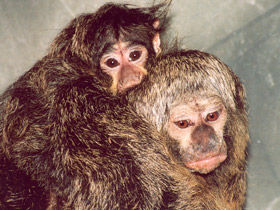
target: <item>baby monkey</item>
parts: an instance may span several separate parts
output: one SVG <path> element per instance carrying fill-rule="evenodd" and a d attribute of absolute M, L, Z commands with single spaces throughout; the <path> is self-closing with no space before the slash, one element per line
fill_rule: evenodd
<path fill-rule="evenodd" d="M 138 190 L 133 186 L 131 192 L 123 192 L 131 189 L 121 189 L 125 185 L 117 179 L 110 181 L 111 173 L 119 174 L 129 172 L 131 164 L 114 164 L 120 160 L 125 162 L 126 158 L 120 158 L 121 155 L 125 156 L 126 152 L 111 144 L 114 140 L 102 130 L 108 124 L 98 122 L 115 119 L 116 110 L 121 109 L 123 105 L 114 95 L 122 94 L 141 83 L 143 79 L 147 74 L 146 64 L 160 52 L 160 34 L 166 27 L 168 9 L 171 1 L 164 1 L 151 7 L 139 8 L 130 5 L 107 3 L 94 13 L 83 14 L 73 19 L 58 35 L 53 41 L 47 54 L 8 88 L 0 97 L 0 193 L 0 210 L 27 209 L 32 210 L 71 209 L 132 209 L 132 206 L 142 206 L 151 205 L 152 195 L 149 200 L 142 196 L 143 203 L 134 194 L 138 195 L 142 192 L 146 195 L 140 184 Z M 120 153 L 115 161 L 116 151 Z M 133 198 L 137 199 L 135 202 L 129 203 Z M 105 151 L 113 155 L 104 155 Z M 104 165 L 100 160 L 104 156 Z M 131 181 L 132 185 L 138 181 Z"/>
<path fill-rule="evenodd" d="M 160 33 L 164 31 L 167 26 L 168 18 L 166 17 L 171 0 L 168 0 L 151 7 L 139 8 L 123 4 L 116 4 L 110 3 L 106 4 L 100 8 L 94 13 L 81 15 L 71 21 L 54 40 L 50 48 L 48 56 L 55 57 L 60 57 L 65 61 L 70 61 L 75 65 L 83 64 L 86 67 L 80 68 L 82 72 L 94 75 L 102 82 L 102 86 L 106 88 L 115 95 L 119 93 L 123 93 L 128 89 L 140 84 L 143 79 L 147 74 L 145 66 L 149 60 L 161 51 Z"/>

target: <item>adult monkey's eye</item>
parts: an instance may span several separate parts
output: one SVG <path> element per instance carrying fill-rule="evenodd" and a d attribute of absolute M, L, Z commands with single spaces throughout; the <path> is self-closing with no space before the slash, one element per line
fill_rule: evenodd
<path fill-rule="evenodd" d="M 134 51 L 129 54 L 129 59 L 130 61 L 134 61 L 138 60 L 141 56 L 142 52 L 140 51 Z"/>
<path fill-rule="evenodd" d="M 106 60 L 105 64 L 109 67 L 112 68 L 114 68 L 120 65 L 120 64 L 117 60 L 113 58 L 108 58 L 110 59 Z"/>
<path fill-rule="evenodd" d="M 210 113 L 206 116 L 206 121 L 215 121 L 219 118 L 220 114 L 217 110 L 216 112 Z"/>
<path fill-rule="evenodd" d="M 180 128 L 183 129 L 188 127 L 189 125 L 188 121 L 186 120 L 181 120 L 176 122 L 175 121 L 175 125 Z"/>

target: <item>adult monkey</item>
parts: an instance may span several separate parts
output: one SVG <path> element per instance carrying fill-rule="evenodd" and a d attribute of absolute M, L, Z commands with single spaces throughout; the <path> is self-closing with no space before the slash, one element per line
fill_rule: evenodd
<path fill-rule="evenodd" d="M 47 54 L 4 92 L 0 99 L 0 137 L 1 147 L 0 151 L 1 165 L 1 194 L 0 205 L 1 209 L 75 209 L 130 209 L 135 208 L 144 209 L 153 206 L 158 206 L 158 196 L 154 199 L 149 195 L 150 191 L 143 189 L 137 180 L 128 182 L 136 185 L 135 190 L 127 191 L 122 189 L 126 180 L 121 181 L 117 178 L 107 185 L 108 178 L 123 176 L 119 173 L 128 173 L 131 164 L 125 165 L 123 170 L 114 167 L 116 159 L 112 151 L 122 151 L 117 143 L 114 147 L 109 143 L 114 141 L 103 133 L 102 129 L 108 124 L 92 127 L 97 121 L 101 121 L 114 115 L 111 111 L 121 109 L 118 99 L 111 96 L 124 92 L 140 83 L 147 74 L 145 67 L 149 60 L 160 52 L 160 33 L 165 29 L 167 21 L 166 16 L 171 1 L 164 2 L 148 8 L 137 8 L 119 4 L 106 4 L 94 13 L 81 15 L 70 22 L 54 40 Z M 104 160 L 103 168 L 99 170 L 99 156 L 105 154 L 108 149 L 109 155 Z M 128 158 L 122 161 L 133 162 L 130 152 L 123 151 L 123 156 Z M 89 145 L 97 147 L 104 144 L 100 149 L 91 150 Z M 141 199 L 136 199 L 140 194 L 144 194 Z M 100 190 L 110 189 L 107 193 Z M 104 170 L 104 177 L 99 175 Z M 85 101 L 89 94 L 91 98 Z M 110 159 L 107 165 L 105 160 Z M 111 145 L 113 149 L 109 151 Z"/>
<path fill-rule="evenodd" d="M 156 126 L 158 131 L 168 137 L 165 143 L 171 156 L 177 164 L 172 175 L 176 183 L 173 189 L 176 195 L 168 206 L 177 209 L 188 209 L 191 202 L 192 209 L 242 209 L 245 201 L 246 183 L 246 168 L 247 146 L 249 140 L 246 109 L 245 92 L 242 84 L 238 78 L 226 65 L 213 55 L 194 50 L 171 53 L 155 60 L 150 67 L 153 71 L 142 85 L 129 92 L 128 97 L 129 103 L 133 105 L 138 113 L 143 116 Z M 184 189 L 188 186 L 194 186 L 193 191 L 201 196 L 193 197 Z M 190 169 L 193 173 L 191 179 L 189 173 Z M 201 202 L 203 196 L 205 200 Z"/>

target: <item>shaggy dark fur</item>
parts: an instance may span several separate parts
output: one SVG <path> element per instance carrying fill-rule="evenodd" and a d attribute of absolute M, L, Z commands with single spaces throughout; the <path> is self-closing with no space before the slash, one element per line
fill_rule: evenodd
<path fill-rule="evenodd" d="M 4 92 L 0 98 L 0 153 L 1 157 L 0 191 L 3 195 L 0 200 L 0 205 L 2 210 L 26 209 L 64 209 L 150 209 L 160 205 L 160 193 L 156 197 L 153 192 L 161 189 L 161 176 L 153 176 L 153 168 L 151 162 L 157 164 L 157 159 L 166 158 L 161 155 L 146 155 L 154 141 L 152 136 L 156 134 L 132 111 L 123 104 L 117 97 L 113 97 L 109 92 L 112 80 L 107 74 L 103 73 L 99 65 L 100 59 L 106 48 L 121 39 L 141 42 L 148 50 L 150 59 L 155 55 L 152 42 L 155 33 L 162 31 L 165 26 L 167 9 L 170 2 L 166 2 L 147 8 L 137 8 L 126 5 L 116 4 L 106 4 L 95 13 L 81 15 L 70 22 L 54 40 L 46 56 L 39 61 Z M 152 24 L 157 20 L 161 20 L 161 26 L 155 29 Z M 146 151 L 144 156 L 141 151 Z"/>

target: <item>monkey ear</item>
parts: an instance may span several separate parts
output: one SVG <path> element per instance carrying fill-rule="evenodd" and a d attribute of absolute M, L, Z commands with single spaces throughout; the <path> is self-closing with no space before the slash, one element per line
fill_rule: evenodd
<path fill-rule="evenodd" d="M 160 36 L 159 32 L 157 32 L 154 37 L 153 40 L 153 46 L 154 50 L 157 55 L 161 52 L 160 43 Z M 154 29 L 158 30 L 160 26 L 160 20 L 158 19 L 156 19 L 153 24 Z"/>
<path fill-rule="evenodd" d="M 154 37 L 153 40 L 153 46 L 154 50 L 157 55 L 161 52 L 160 43 L 160 34 L 157 32 Z"/>
<path fill-rule="evenodd" d="M 158 19 L 156 19 L 153 24 L 154 29 L 159 29 L 160 24 L 160 20 Z"/>

